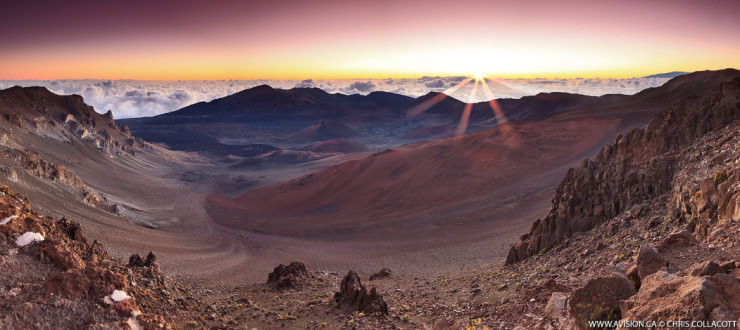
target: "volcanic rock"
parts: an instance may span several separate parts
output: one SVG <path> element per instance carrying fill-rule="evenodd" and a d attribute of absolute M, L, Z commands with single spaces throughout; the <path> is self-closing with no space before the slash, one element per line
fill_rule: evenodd
<path fill-rule="evenodd" d="M 359 276 L 356 272 L 350 270 L 343 279 L 340 286 L 340 292 L 335 294 L 335 299 L 339 306 L 344 309 L 350 311 L 359 311 L 367 313 L 377 313 L 388 315 L 388 306 L 381 296 L 377 292 L 374 286 L 368 294 L 366 287 L 362 285 Z"/>
<path fill-rule="evenodd" d="M 641 280 L 639 276 L 639 270 L 637 264 L 633 265 L 629 268 L 628 269 L 625 274 L 629 280 L 633 283 L 636 289 L 640 289 L 639 288 L 641 284 Z"/>
<path fill-rule="evenodd" d="M 555 319 L 560 319 L 565 317 L 567 312 L 568 298 L 568 293 L 560 292 L 553 292 L 545 308 L 545 312 L 550 318 Z"/>
<path fill-rule="evenodd" d="M 721 274 L 709 277 L 701 277 L 691 276 L 677 277 L 664 271 L 659 271 L 643 279 L 643 285 L 638 293 L 621 303 L 622 316 L 624 320 L 686 320 L 699 321 L 710 320 L 714 316 L 725 316 L 729 313 L 733 316 L 733 320 L 737 319 L 740 306 L 740 281 L 732 276 Z"/>
<path fill-rule="evenodd" d="M 40 246 L 40 252 L 47 258 L 57 267 L 63 270 L 76 269 L 84 268 L 85 264 L 79 255 L 70 249 L 67 245 L 62 242 L 43 241 Z"/>
<path fill-rule="evenodd" d="M 171 328 L 166 322 L 164 318 L 160 315 L 154 314 L 144 313 L 137 316 L 136 319 L 140 326 L 145 330 L 149 330 L 164 329 L 166 330 Z"/>
<path fill-rule="evenodd" d="M 91 261 L 92 264 L 97 264 L 100 262 L 109 258 L 107 251 L 103 245 L 99 242 L 96 240 L 94 240 L 90 247 Z"/>
<path fill-rule="evenodd" d="M 138 310 L 135 299 L 133 298 L 128 298 L 112 305 L 111 307 L 119 316 L 126 317 L 133 315 L 134 311 Z"/>
<path fill-rule="evenodd" d="M 305 264 L 295 261 L 286 266 L 281 264 L 274 268 L 273 272 L 269 273 L 267 283 L 277 290 L 281 290 L 295 288 L 299 287 L 303 281 L 303 279 L 309 276 L 308 272 L 306 269 Z"/>
<path fill-rule="evenodd" d="M 619 305 L 620 300 L 626 299 L 635 294 L 635 289 L 626 277 L 617 274 L 606 277 L 602 277 L 590 280 L 584 287 L 577 289 L 572 293 L 569 305 L 569 312 L 575 319 L 580 327 L 587 328 L 587 322 L 590 320 L 619 320 L 621 316 Z"/>
<path fill-rule="evenodd" d="M 128 262 L 129 267 L 149 267 L 155 265 L 158 267 L 157 258 L 155 254 L 151 250 L 145 260 L 139 253 L 133 254 L 129 257 L 129 264 Z"/>
<path fill-rule="evenodd" d="M 680 160 L 675 154 L 710 132 L 719 130 L 740 117 L 740 97 L 740 79 L 734 79 L 721 85 L 717 90 L 698 97 L 685 98 L 657 114 L 644 129 L 634 129 L 623 136 L 618 136 L 614 144 L 603 147 L 593 160 L 585 160 L 581 166 L 570 169 L 558 187 L 550 210 L 545 218 L 534 222 L 528 235 L 510 249 L 506 263 L 511 264 L 550 248 L 575 233 L 589 230 L 595 226 L 624 212 L 634 206 L 652 198 L 671 191 L 674 176 L 679 169 Z M 709 194 L 699 198 L 709 204 L 717 205 L 725 199 L 716 194 L 714 180 L 708 184 L 702 184 L 700 195 Z M 720 218 L 732 218 L 739 207 L 728 203 L 733 198 L 727 198 L 728 204 L 720 207 L 723 212 Z M 697 205 L 685 200 L 676 203 L 678 209 L 695 209 Z M 699 205 L 702 210 L 707 205 Z"/>
<path fill-rule="evenodd" d="M 641 280 L 647 276 L 660 270 L 667 267 L 667 262 L 663 256 L 654 248 L 649 246 L 644 245 L 640 248 L 637 259 L 638 275 Z"/>
<path fill-rule="evenodd" d="M 16 114 L 8 114 L 6 115 L 5 116 L 7 121 L 14 125 L 18 126 L 18 127 L 22 128 L 24 127 L 23 122 L 21 117 Z"/>
<path fill-rule="evenodd" d="M 723 268 L 725 272 L 730 272 L 735 269 L 737 268 L 737 262 L 733 261 L 726 261 L 728 262 L 721 263 L 720 266 L 721 267 Z"/>
<path fill-rule="evenodd" d="M 692 276 L 710 276 L 719 273 L 724 273 L 725 271 L 721 266 L 716 263 L 712 261 L 705 261 L 705 262 L 694 264 L 685 272 Z"/>
<path fill-rule="evenodd" d="M 369 278 L 370 282 L 371 281 L 378 279 L 385 278 L 391 276 L 392 272 L 389 268 L 382 268 L 381 270 L 376 273 L 372 274 Z"/>
<path fill-rule="evenodd" d="M 86 298 L 94 299 L 103 297 L 117 289 L 124 290 L 128 287 L 124 276 L 110 271 L 95 267 L 89 267 L 85 269 L 72 269 L 55 275 L 44 283 L 45 296 L 60 295 L 75 300 Z"/>
<path fill-rule="evenodd" d="M 150 251 L 148 254 L 146 259 L 144 263 L 144 266 L 148 267 L 157 264 L 158 266 L 156 255 L 152 252 L 154 251 Z"/>
<path fill-rule="evenodd" d="M 137 253 L 133 254 L 129 257 L 128 267 L 143 267 L 145 262 L 141 255 Z"/>
<path fill-rule="evenodd" d="M 56 227 L 66 234 L 69 238 L 69 239 L 85 243 L 87 242 L 86 238 L 80 224 L 74 221 L 69 220 L 65 218 L 62 218 L 55 223 Z"/>
<path fill-rule="evenodd" d="M 434 323 L 432 327 L 432 330 L 456 330 L 461 328 L 461 325 L 457 321 L 446 319 L 439 319 L 434 322 Z"/>
<path fill-rule="evenodd" d="M 691 246 L 695 245 L 699 243 L 697 239 L 687 230 L 682 230 L 677 232 L 672 233 L 658 244 L 657 249 L 658 251 L 663 252 L 669 249 L 674 248 Z"/>

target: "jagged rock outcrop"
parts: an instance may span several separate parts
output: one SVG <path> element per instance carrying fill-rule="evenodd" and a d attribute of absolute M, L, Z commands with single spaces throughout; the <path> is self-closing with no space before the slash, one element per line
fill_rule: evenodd
<path fill-rule="evenodd" d="M 0 90 L 0 114 L 12 125 L 40 135 L 52 136 L 68 140 L 70 136 L 74 136 L 92 144 L 101 151 L 110 154 L 131 154 L 135 152 L 136 139 L 132 138 L 130 130 L 124 125 L 115 124 L 111 110 L 102 115 L 98 113 L 90 106 L 86 104 L 80 95 L 57 95 L 42 87 L 16 87 Z"/>
<path fill-rule="evenodd" d="M 151 250 L 145 259 L 140 254 L 136 253 L 137 254 L 132 254 L 129 258 L 128 267 L 148 267 L 153 266 L 157 264 L 157 257 Z"/>
<path fill-rule="evenodd" d="M 6 158 L 12 160 L 15 164 L 24 169 L 34 176 L 62 186 L 66 190 L 75 192 L 83 202 L 94 207 L 113 213 L 118 213 L 118 206 L 111 203 L 105 196 L 91 191 L 89 187 L 72 171 L 66 168 L 64 165 L 50 162 L 44 159 L 41 155 L 34 151 L 29 149 L 15 149 L 4 146 L 0 146 L 0 154 Z"/>
<path fill-rule="evenodd" d="M 717 90 L 703 95 L 686 98 L 676 103 L 670 108 L 659 112 L 646 128 L 633 130 L 623 136 L 618 136 L 615 143 L 604 147 L 593 160 L 587 160 L 579 167 L 570 169 L 558 188 L 550 210 L 545 218 L 535 221 L 529 233 L 523 235 L 520 241 L 510 249 L 506 263 L 511 264 L 550 248 L 577 232 L 584 232 L 634 206 L 668 192 L 674 191 L 683 197 L 676 200 L 676 209 L 685 215 L 715 209 L 721 219 L 740 219 L 740 187 L 732 186 L 728 182 L 738 182 L 740 173 L 725 173 L 712 180 L 712 184 L 703 184 L 699 194 L 703 199 L 697 203 L 696 190 L 689 185 L 675 187 L 674 177 L 684 162 L 691 160 L 679 157 L 683 149 L 705 135 L 722 128 L 740 117 L 740 79 L 735 79 L 721 85 Z M 699 223 L 697 227 L 701 235 L 705 237 L 708 225 Z M 716 205 L 708 208 L 701 204 Z"/>
<path fill-rule="evenodd" d="M 303 283 L 303 279 L 310 276 L 306 268 L 305 264 L 295 261 L 297 262 L 291 262 L 288 266 L 281 264 L 274 268 L 273 272 L 269 273 L 267 283 L 271 285 L 274 289 L 279 290 L 298 288 Z"/>
<path fill-rule="evenodd" d="M 366 287 L 362 284 L 358 274 L 354 271 L 350 271 L 343 279 L 340 286 L 340 292 L 335 293 L 335 300 L 341 308 L 351 311 L 359 311 L 367 313 L 375 313 L 388 314 L 388 308 L 387 304 L 377 292 L 375 287 L 371 288 L 368 293 Z"/>

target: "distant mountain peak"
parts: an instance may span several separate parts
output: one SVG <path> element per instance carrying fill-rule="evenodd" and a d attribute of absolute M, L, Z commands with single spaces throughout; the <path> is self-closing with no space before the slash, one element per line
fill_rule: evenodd
<path fill-rule="evenodd" d="M 673 78 L 687 74 L 689 74 L 689 72 L 679 71 L 671 71 L 673 72 L 662 73 L 650 75 L 642 77 L 643 78 Z"/>

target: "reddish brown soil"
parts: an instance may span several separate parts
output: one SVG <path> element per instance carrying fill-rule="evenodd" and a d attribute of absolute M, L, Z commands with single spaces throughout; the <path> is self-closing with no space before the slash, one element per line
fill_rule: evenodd
<path fill-rule="evenodd" d="M 540 194 L 553 188 L 568 167 L 573 166 L 613 138 L 619 126 L 618 120 L 572 120 L 565 121 L 521 122 L 469 135 L 432 142 L 409 145 L 377 153 L 367 158 L 342 164 L 281 184 L 254 190 L 236 198 L 209 196 L 211 215 L 218 223 L 237 228 L 282 235 L 340 240 L 363 238 L 372 240 L 423 239 L 433 234 L 442 243 L 453 237 L 469 239 L 501 230 L 492 223 L 509 226 L 515 218 L 531 216 L 531 209 L 519 207 L 523 202 L 536 203 L 547 197 Z"/>

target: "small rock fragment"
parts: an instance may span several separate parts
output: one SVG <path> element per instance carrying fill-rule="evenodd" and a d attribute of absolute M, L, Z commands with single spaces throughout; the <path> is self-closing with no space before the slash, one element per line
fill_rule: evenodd
<path fill-rule="evenodd" d="M 4 225 L 11 221 L 12 220 L 18 217 L 17 215 L 12 215 L 5 218 L 1 221 L 0 220 L 0 225 Z"/>
<path fill-rule="evenodd" d="M 41 234 L 33 232 L 26 232 L 18 237 L 15 242 L 16 244 L 17 245 L 22 247 L 27 245 L 33 242 L 42 241 L 44 240 L 44 238 Z"/>
<path fill-rule="evenodd" d="M 555 319 L 560 319 L 565 317 L 567 312 L 566 310 L 568 298 L 568 293 L 562 292 L 553 292 L 545 308 L 545 312 L 550 318 Z"/>
<path fill-rule="evenodd" d="M 698 263 L 691 266 L 687 271 L 688 274 L 694 276 L 710 276 L 719 273 L 724 273 L 725 271 L 721 266 L 716 263 L 712 261 L 706 261 L 704 262 Z"/>
<path fill-rule="evenodd" d="M 370 281 L 383 278 L 388 277 L 392 274 L 392 271 L 388 268 L 382 268 L 381 270 L 376 273 L 371 275 L 369 278 Z"/>

